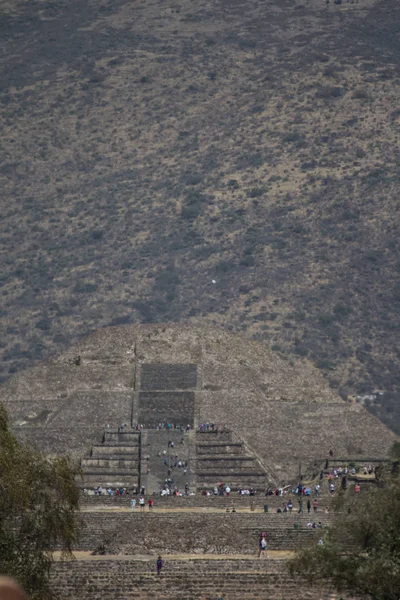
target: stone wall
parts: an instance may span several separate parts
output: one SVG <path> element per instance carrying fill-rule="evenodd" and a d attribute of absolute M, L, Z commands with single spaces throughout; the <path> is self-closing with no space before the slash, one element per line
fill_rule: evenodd
<path fill-rule="evenodd" d="M 141 392 L 139 394 L 139 412 L 138 421 L 148 427 L 153 427 L 159 423 L 171 423 L 194 426 L 195 402 L 195 393 L 190 391 L 182 392 L 178 391 L 164 392 Z"/>
<path fill-rule="evenodd" d="M 331 516 L 319 513 L 310 517 L 305 515 L 268 513 L 220 513 L 180 512 L 167 513 L 157 512 L 141 512 L 138 507 L 133 510 L 122 513 L 90 512 L 84 513 L 84 522 L 81 539 L 76 549 L 93 551 L 105 542 L 108 554 L 147 555 L 157 553 L 171 554 L 188 553 L 202 554 L 206 553 L 229 554 L 254 554 L 257 550 L 259 532 L 266 530 L 269 535 L 268 543 L 271 550 L 294 550 L 313 540 L 316 542 L 321 533 L 320 529 L 315 530 L 305 525 L 310 520 L 320 520 L 325 524 L 330 523 Z M 295 529 L 295 523 L 299 523 L 299 529 Z"/>
<path fill-rule="evenodd" d="M 197 364 L 173 364 L 157 363 L 153 364 L 145 363 L 141 365 L 140 374 L 140 389 L 144 391 L 147 390 L 157 391 L 176 390 L 192 390 L 196 389 L 197 381 Z"/>
<path fill-rule="evenodd" d="M 274 496 L 264 496 L 262 493 L 254 496 L 240 496 L 236 493 L 229 496 L 205 496 L 201 493 L 193 496 L 183 496 L 179 497 L 169 496 L 162 497 L 158 496 L 151 496 L 154 501 L 155 507 L 164 509 L 195 508 L 207 508 L 211 510 L 216 510 L 230 508 L 234 507 L 240 509 L 250 508 L 251 505 L 258 509 L 263 508 L 266 503 L 271 511 L 276 511 L 278 506 L 282 506 L 282 502 L 287 502 L 290 497 L 295 507 L 297 507 L 297 501 L 296 496 L 286 495 L 282 497 Z M 124 508 L 128 508 L 130 503 L 130 498 L 126 496 L 105 496 L 83 496 L 81 500 L 82 504 L 83 510 L 100 510 L 105 507 Z M 330 504 L 331 498 L 326 495 L 319 499 L 319 505 L 323 509 Z"/>
<path fill-rule="evenodd" d="M 336 597 L 329 588 L 311 588 L 301 580 L 290 576 L 283 561 L 275 560 L 207 560 L 203 559 L 181 560 L 165 560 L 162 576 L 158 578 L 155 571 L 155 561 L 124 559 L 112 560 L 103 558 L 99 560 L 64 562 L 55 563 L 52 570 L 52 588 L 59 600 L 102 600 L 106 599 L 119 600 L 201 600 L 215 600 L 221 597 L 227 600 L 258 600 L 267 598 L 271 600 L 300 600 L 332 600 Z M 347 595 L 341 594 L 341 598 L 346 599 Z"/>

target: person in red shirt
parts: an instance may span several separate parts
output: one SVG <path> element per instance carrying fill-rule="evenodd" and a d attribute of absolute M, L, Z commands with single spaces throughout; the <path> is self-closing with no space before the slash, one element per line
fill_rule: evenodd
<path fill-rule="evenodd" d="M 360 492 L 360 488 L 359 484 L 356 484 L 354 488 L 355 493 L 359 493 Z"/>
<path fill-rule="evenodd" d="M 148 501 L 149 510 L 151 510 L 153 506 L 153 501 L 154 500 L 150 499 Z"/>

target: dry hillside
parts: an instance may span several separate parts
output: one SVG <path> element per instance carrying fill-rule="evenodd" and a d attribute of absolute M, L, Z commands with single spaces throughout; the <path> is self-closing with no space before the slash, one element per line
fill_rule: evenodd
<path fill-rule="evenodd" d="M 384 389 L 384 404 L 370 409 L 400 432 L 399 251 L 400 2 L 396 0 L 344 0 L 340 5 L 320 0 L 4 0 L 0 4 L 0 157 L 1 210 L 0 233 L 0 320 L 1 372 L 2 378 L 65 346 L 84 333 L 111 323 L 176 321 L 216 323 L 259 339 L 294 362 L 297 356 L 308 357 L 324 372 L 331 386 L 343 394 Z"/>

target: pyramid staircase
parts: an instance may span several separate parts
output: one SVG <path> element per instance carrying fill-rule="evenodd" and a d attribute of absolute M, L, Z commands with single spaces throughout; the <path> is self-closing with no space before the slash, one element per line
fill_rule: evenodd
<path fill-rule="evenodd" d="M 93 444 L 89 455 L 81 459 L 81 467 L 83 480 L 81 486 L 85 488 L 92 488 L 100 486 L 114 488 L 140 486 L 140 465 L 141 443 L 141 432 L 129 429 L 116 430 L 112 429 L 106 429 L 104 433 L 102 442 L 98 444 Z"/>
<path fill-rule="evenodd" d="M 249 451 L 241 440 L 234 438 L 232 430 L 202 430 L 196 433 L 196 477 L 198 490 L 206 489 L 210 490 L 222 482 L 229 485 L 232 490 L 242 489 L 252 487 L 258 490 L 265 490 L 267 471 L 257 457 Z"/>

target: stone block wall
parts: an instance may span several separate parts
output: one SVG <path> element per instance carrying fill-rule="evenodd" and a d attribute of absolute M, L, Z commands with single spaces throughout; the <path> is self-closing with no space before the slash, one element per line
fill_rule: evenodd
<path fill-rule="evenodd" d="M 175 364 L 155 363 L 151 364 L 145 363 L 141 365 L 140 374 L 140 389 L 143 391 L 149 390 L 153 391 L 180 390 L 192 390 L 196 389 L 197 383 L 197 364 Z"/>
<path fill-rule="evenodd" d="M 301 580 L 290 576 L 283 561 L 273 560 L 208 560 L 204 559 L 178 560 L 165 560 L 162 576 L 158 578 L 155 571 L 155 560 L 110 559 L 101 560 L 65 562 L 54 563 L 52 571 L 52 588 L 59 600 L 100 600 L 108 599 L 117 600 L 177 600 L 215 600 L 221 597 L 227 600 L 258 600 L 267 598 L 271 600 L 300 600 L 332 600 L 336 597 L 329 588 L 311 588 Z M 342 593 L 341 597 L 344 600 L 348 597 Z"/>
<path fill-rule="evenodd" d="M 269 507 L 269 511 L 276 512 L 277 506 L 282 506 L 282 501 L 287 503 L 290 497 L 296 510 L 297 502 L 296 496 L 290 495 L 286 495 L 282 497 L 276 496 L 264 496 L 262 493 L 254 496 L 240 496 L 236 493 L 229 496 L 206 496 L 199 494 L 192 496 L 184 496 L 178 497 L 168 496 L 164 497 L 156 496 L 147 496 L 153 498 L 155 507 L 165 509 L 171 509 L 206 508 L 212 510 L 229 509 L 233 506 L 238 509 L 249 509 L 252 504 L 255 508 L 262 509 L 266 503 Z M 101 510 L 105 507 L 124 508 L 129 508 L 130 497 L 120 496 L 104 496 L 83 496 L 81 500 L 82 504 L 83 510 Z M 318 518 L 324 508 L 330 504 L 331 498 L 326 495 L 318 500 L 320 508 L 317 512 Z M 306 500 L 304 500 L 304 507 L 306 504 Z"/>
<path fill-rule="evenodd" d="M 146 427 L 152 428 L 159 423 L 170 423 L 194 426 L 195 404 L 195 393 L 190 391 L 182 392 L 178 391 L 154 392 L 156 391 L 146 392 L 139 392 L 139 412 L 138 421 Z"/>
<path fill-rule="evenodd" d="M 122 513 L 89 512 L 85 513 L 81 539 L 76 549 L 92 551 L 105 542 L 108 554 L 144 555 L 158 553 L 171 554 L 188 553 L 245 554 L 254 555 L 258 547 L 258 536 L 261 531 L 267 531 L 269 536 L 268 542 L 270 550 L 292 550 L 303 547 L 305 543 L 316 543 L 321 531 L 305 526 L 310 519 L 307 515 L 267 513 L 220 513 L 178 512 L 174 513 L 142 512 L 138 507 L 133 510 Z M 326 524 L 330 522 L 330 515 L 317 514 L 315 518 Z M 295 529 L 295 523 L 299 523 L 299 529 Z"/>

